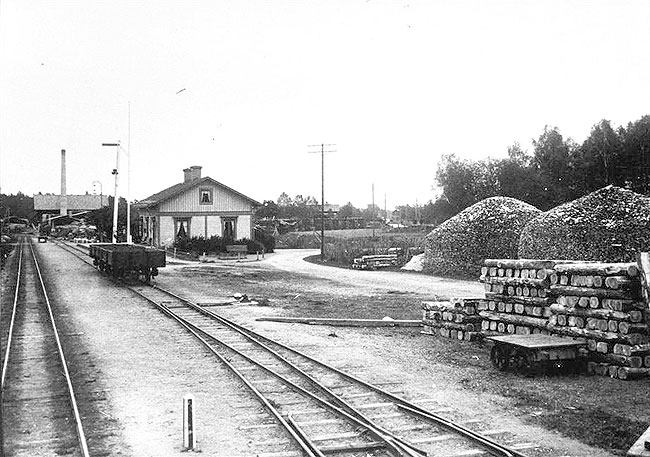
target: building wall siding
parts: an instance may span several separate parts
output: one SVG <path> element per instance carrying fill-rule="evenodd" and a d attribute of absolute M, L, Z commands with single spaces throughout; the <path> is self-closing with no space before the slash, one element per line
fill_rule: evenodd
<path fill-rule="evenodd" d="M 156 234 L 154 243 L 159 246 L 172 244 L 175 238 L 175 220 L 181 218 L 189 220 L 188 233 L 190 237 L 200 237 L 223 236 L 223 218 L 237 218 L 235 239 L 251 238 L 252 217 L 254 212 L 253 201 L 223 186 L 207 180 L 197 184 L 189 189 L 156 205 L 141 209 L 141 216 L 156 216 Z M 212 204 L 200 204 L 200 194 L 203 189 L 211 191 Z"/>
<path fill-rule="evenodd" d="M 237 236 L 236 234 L 237 239 L 247 238 L 251 239 L 251 216 L 246 215 L 238 216 L 237 223 Z"/>
<path fill-rule="evenodd" d="M 209 236 L 215 235 L 218 236 L 222 236 L 221 217 L 217 216 L 212 216 L 208 218 L 208 233 L 212 235 Z"/>
<path fill-rule="evenodd" d="M 193 213 L 212 212 L 224 212 L 228 211 L 243 212 L 251 212 L 251 205 L 249 201 L 218 186 L 212 185 L 198 185 L 179 195 L 161 203 L 159 208 L 160 212 L 189 212 Z M 212 204 L 200 204 L 199 199 L 199 189 L 212 189 Z"/>
<path fill-rule="evenodd" d="M 174 221 L 172 217 L 161 216 L 159 219 L 159 231 L 160 237 L 159 241 L 161 245 L 168 245 L 173 243 L 175 237 L 174 230 Z"/>
<path fill-rule="evenodd" d="M 205 237 L 205 217 L 201 215 L 191 217 L 190 227 L 191 233 L 188 235 L 191 237 Z"/>

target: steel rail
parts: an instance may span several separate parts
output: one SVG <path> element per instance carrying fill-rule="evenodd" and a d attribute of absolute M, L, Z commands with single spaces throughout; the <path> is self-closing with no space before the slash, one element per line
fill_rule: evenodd
<path fill-rule="evenodd" d="M 251 382 L 228 360 L 211 346 L 209 342 L 198 333 L 206 333 L 202 331 L 197 331 L 192 324 L 181 318 L 165 306 L 140 293 L 134 289 L 130 288 L 130 290 L 146 300 L 157 308 L 166 315 L 174 320 L 196 338 L 204 346 L 212 353 L 234 373 L 237 378 L 244 383 L 263 405 L 279 422 L 284 427 L 295 442 L 309 457 L 320 457 L 312 451 L 310 447 L 282 416 L 281 414 Z"/>
<path fill-rule="evenodd" d="M 386 447 L 392 449 L 398 456 L 419 457 L 427 454 L 422 450 L 394 435 L 390 432 L 373 423 L 350 405 L 299 368 L 295 366 L 274 351 L 235 327 L 231 326 L 229 322 L 225 321 L 221 323 L 230 328 L 284 361 L 319 388 L 327 391 L 330 396 L 351 410 L 353 414 L 343 411 L 310 392 L 295 384 L 255 361 L 231 346 L 179 316 L 164 305 L 158 303 L 127 284 L 125 284 L 132 292 L 145 299 L 184 327 L 225 364 L 259 398 L 266 408 L 270 410 L 294 439 L 298 439 L 297 444 L 310 455 L 316 447 L 304 441 L 302 432 L 297 429 L 284 420 L 281 415 L 251 383 L 226 359 L 217 352 L 199 333 L 203 334 L 274 376 L 290 387 L 299 390 L 305 395 L 322 404 L 327 408 L 345 416 L 350 420 L 367 429 L 380 441 L 384 442 Z M 213 319 L 219 320 L 220 316 L 209 312 L 188 300 L 162 288 L 147 284 L 152 288 L 160 291 L 184 303 L 196 311 Z M 78 249 L 72 248 L 63 243 L 56 244 L 90 265 L 91 263 L 74 251 L 82 252 Z"/>
<path fill-rule="evenodd" d="M 80 450 L 83 457 L 88 457 L 90 456 L 86 438 L 83 428 L 81 417 L 78 407 L 70 373 L 69 372 L 66 360 L 53 313 L 51 304 L 44 282 L 37 256 L 33 248 L 31 241 L 28 242 L 35 265 L 37 274 L 46 305 L 47 310 L 49 315 L 58 352 L 67 386 L 71 404 L 75 420 L 75 425 L 79 441 Z"/>
<path fill-rule="evenodd" d="M 4 397 L 6 374 L 11 350 L 18 299 L 18 294 L 20 286 L 20 282 L 22 266 L 22 256 L 24 244 L 24 237 L 22 237 L 20 244 L 15 290 L 13 299 L 11 317 L 8 332 L 7 340 L 0 377 L 0 425 L 4 422 L 4 415 L 3 411 L 4 407 Z M 3 427 L 0 427 L 0 457 L 4 457 L 4 436 Z M 0 323 L 1 321 L 1 307 L 0 305 Z"/>
<path fill-rule="evenodd" d="M 6 375 L 11 349 L 17 307 L 21 276 L 23 248 L 25 242 L 23 237 L 21 239 L 17 271 L 17 276 L 14 297 L 12 307 L 12 312 L 9 327 L 7 341 L 2 368 L 2 371 L 0 383 L 0 393 L 4 393 L 5 387 Z"/>
<path fill-rule="evenodd" d="M 395 402 L 399 408 L 421 418 L 450 429 L 459 435 L 472 441 L 485 449 L 491 454 L 497 457 L 527 457 L 526 455 L 499 443 L 487 437 L 451 421 L 437 414 L 427 410 L 381 388 L 365 381 L 328 364 L 313 358 L 295 349 L 273 340 L 204 308 L 157 286 L 151 286 L 180 300 L 189 303 L 201 309 L 204 314 L 209 315 L 221 322 L 226 323 L 257 339 L 264 340 L 296 355 L 304 358 L 324 368 L 332 371 L 349 380 L 357 383 Z M 420 450 L 415 448 L 416 452 Z"/>
<path fill-rule="evenodd" d="M 402 449 L 408 445 L 406 443 L 401 446 L 395 445 L 393 441 L 398 439 L 390 434 L 378 429 L 371 424 L 366 423 L 355 416 L 345 411 L 330 403 L 284 377 L 278 373 L 263 365 L 253 359 L 230 345 L 185 319 L 177 315 L 164 305 L 158 303 L 142 294 L 136 290 L 129 289 L 146 299 L 161 309 L 166 309 L 166 314 L 173 317 L 185 327 L 193 330 L 193 334 L 199 333 L 203 334 L 243 358 L 250 363 L 276 378 L 281 382 L 300 394 L 313 400 L 331 411 L 344 417 L 358 426 L 365 428 L 378 440 L 385 443 L 385 447 L 395 452 L 397 456 L 404 456 Z M 417 450 L 418 454 L 412 453 L 406 453 L 407 456 L 420 457 L 427 454 L 423 451 Z M 222 360 L 227 360 L 218 354 L 211 346 L 210 350 L 217 355 Z M 227 363 L 231 369 L 236 370 L 231 364 Z M 246 378 L 243 375 L 239 374 L 242 379 Z M 300 436 L 300 432 L 296 435 Z"/>
<path fill-rule="evenodd" d="M 294 419 L 290 412 L 287 416 L 287 422 L 305 442 L 316 456 L 321 457 L 325 457 L 325 454 L 319 450 L 313 441 L 312 442 L 304 431 Z"/>
<path fill-rule="evenodd" d="M 321 383 L 312 376 L 277 352 L 260 341 L 252 337 L 228 320 L 172 292 L 155 285 L 151 285 L 151 287 L 171 296 L 184 303 L 196 311 L 217 321 L 243 336 L 266 351 L 298 373 L 311 384 L 318 389 L 323 392 L 332 400 L 344 408 L 347 414 L 351 415 L 361 422 L 358 424 L 375 431 L 380 436 L 386 436 L 400 442 L 405 446 L 420 454 L 426 455 L 425 451 L 417 447 L 413 444 L 397 436 L 392 432 L 377 424 L 326 386 Z M 212 338 L 218 341 L 218 338 L 208 334 Z M 244 357 L 249 358 L 242 354 L 240 354 Z M 261 367 L 267 370 L 267 367 Z M 313 394 L 307 391 L 311 396 Z M 234 351 L 239 352 L 235 348 Z"/>
<path fill-rule="evenodd" d="M 397 404 L 406 407 L 401 409 L 451 429 L 461 436 L 470 439 L 484 448 L 494 455 L 501 457 L 527 457 L 526 455 L 494 441 L 489 438 L 451 421 L 439 415 L 429 411 L 379 387 L 358 378 L 337 368 L 313 358 L 297 350 L 264 336 L 237 323 L 216 314 L 208 310 L 203 310 L 207 313 L 213 315 L 223 321 L 226 321 L 257 339 L 258 338 L 276 345 L 284 349 L 308 360 L 322 367 L 333 371 L 347 379 L 360 384 L 392 400 Z"/>

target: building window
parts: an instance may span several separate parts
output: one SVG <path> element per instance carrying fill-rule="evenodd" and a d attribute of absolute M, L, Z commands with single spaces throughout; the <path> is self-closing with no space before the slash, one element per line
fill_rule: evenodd
<path fill-rule="evenodd" d="M 175 237 L 179 238 L 190 237 L 190 220 L 187 218 L 174 218 L 175 233 Z"/>
<path fill-rule="evenodd" d="M 208 188 L 202 188 L 200 189 L 199 190 L 199 201 L 201 205 L 211 205 L 213 202 L 213 194 L 212 189 Z"/>
<path fill-rule="evenodd" d="M 232 241 L 236 239 L 237 228 L 236 226 L 237 218 L 222 218 L 222 236 L 225 240 Z"/>

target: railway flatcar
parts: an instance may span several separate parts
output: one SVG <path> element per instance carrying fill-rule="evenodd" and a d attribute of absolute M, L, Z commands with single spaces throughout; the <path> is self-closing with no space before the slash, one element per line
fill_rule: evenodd
<path fill-rule="evenodd" d="M 101 271 L 103 271 L 116 278 L 122 278 L 128 276 L 142 276 L 147 282 L 158 274 L 158 269 L 166 266 L 166 258 L 165 251 L 150 247 L 137 245 L 125 244 L 111 244 L 101 243 L 89 245 L 89 256 L 93 258 L 93 264 Z"/>

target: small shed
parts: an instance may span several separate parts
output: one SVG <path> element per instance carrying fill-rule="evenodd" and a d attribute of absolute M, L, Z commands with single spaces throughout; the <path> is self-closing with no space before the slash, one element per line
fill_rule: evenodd
<path fill-rule="evenodd" d="M 253 239 L 253 229 L 252 218 L 255 208 L 262 204 L 209 177 L 201 177 L 201 166 L 192 166 L 183 170 L 184 174 L 183 182 L 173 185 L 134 204 L 139 213 L 141 232 L 143 243 L 158 247 L 172 244 L 177 237 L 181 236 L 209 238 L 216 235 L 233 241 L 246 238 Z"/>

